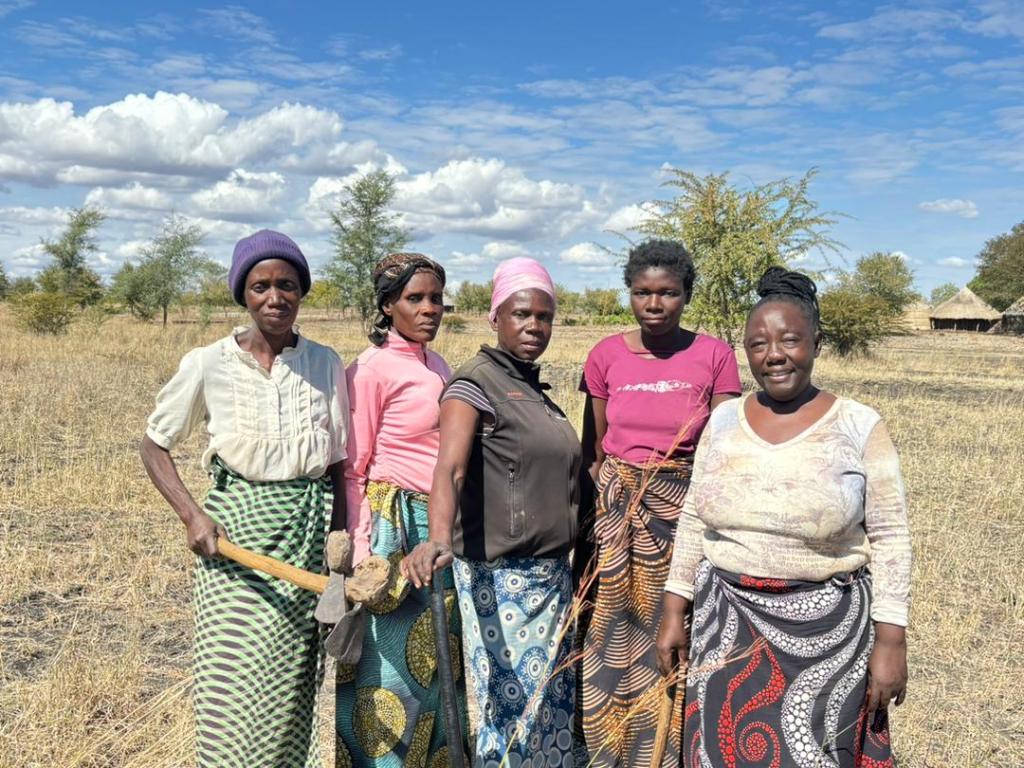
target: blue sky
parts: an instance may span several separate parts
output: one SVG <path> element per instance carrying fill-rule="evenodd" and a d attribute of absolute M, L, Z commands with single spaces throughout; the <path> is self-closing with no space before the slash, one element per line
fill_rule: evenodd
<path fill-rule="evenodd" d="M 616 261 L 595 244 L 617 247 L 623 242 L 607 230 L 624 230 L 644 216 L 642 203 L 664 196 L 665 166 L 730 173 L 738 184 L 758 183 L 819 168 L 811 193 L 824 208 L 849 214 L 833 230 L 849 262 L 874 249 L 903 253 L 925 293 L 940 282 L 966 283 L 984 241 L 1024 219 L 1024 4 L 1013 0 L 884 4 L 862 2 L 546 3 L 171 3 L 94 4 L 0 0 L 0 258 L 9 276 L 30 274 L 45 263 L 38 241 L 57 233 L 69 207 L 98 204 L 108 212 L 93 265 L 106 277 L 137 253 L 172 209 L 198 222 L 208 234 L 203 245 L 210 256 L 226 263 L 235 239 L 265 225 L 291 233 L 316 267 L 330 256 L 327 213 L 345 184 L 370 169 L 385 168 L 398 175 L 397 208 L 414 234 L 413 245 L 445 263 L 454 279 L 486 280 L 500 258 L 528 253 L 545 261 L 557 279 L 573 287 L 620 285 Z"/>

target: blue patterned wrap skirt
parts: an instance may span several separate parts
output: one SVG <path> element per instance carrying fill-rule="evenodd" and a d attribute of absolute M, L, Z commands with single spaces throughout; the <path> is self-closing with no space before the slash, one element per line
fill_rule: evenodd
<path fill-rule="evenodd" d="M 520 558 L 506 557 L 487 562 L 457 558 L 453 568 L 461 613 L 465 657 L 471 673 L 479 720 L 474 768 L 545 766 L 571 768 L 575 680 L 575 671 L 570 658 L 572 643 L 570 613 L 573 594 L 569 558 Z"/>

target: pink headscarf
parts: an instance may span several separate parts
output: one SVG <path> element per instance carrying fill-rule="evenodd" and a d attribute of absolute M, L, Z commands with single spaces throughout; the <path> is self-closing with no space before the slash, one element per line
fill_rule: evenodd
<path fill-rule="evenodd" d="M 529 289 L 538 289 L 547 294 L 556 302 L 554 286 L 547 269 L 534 259 L 527 257 L 515 257 L 499 263 L 493 275 L 493 287 L 489 317 L 492 322 L 495 320 L 498 308 L 504 301 L 517 292 Z"/>

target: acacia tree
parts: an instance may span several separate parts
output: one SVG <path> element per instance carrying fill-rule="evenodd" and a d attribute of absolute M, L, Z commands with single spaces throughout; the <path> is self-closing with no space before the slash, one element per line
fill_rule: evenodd
<path fill-rule="evenodd" d="M 367 330 L 376 310 L 375 295 L 371 280 L 373 266 L 385 255 L 402 250 L 409 240 L 409 234 L 399 223 L 398 216 L 388 210 L 396 192 L 394 178 L 385 171 L 381 170 L 368 174 L 345 186 L 343 194 L 336 210 L 329 212 L 333 231 L 331 240 L 336 254 L 322 272 L 325 279 L 336 287 L 346 306 L 356 310 L 363 324 Z"/>
<path fill-rule="evenodd" d="M 845 273 L 840 276 L 840 285 L 863 295 L 875 297 L 883 302 L 892 316 L 900 315 L 909 304 L 920 299 L 920 295 L 913 289 L 913 272 L 902 257 L 896 253 L 874 252 L 858 259 L 852 273 Z"/>
<path fill-rule="evenodd" d="M 687 313 L 693 322 L 732 343 L 738 339 L 746 314 L 756 299 L 755 289 L 759 279 L 769 266 L 786 264 L 810 251 L 837 252 L 840 245 L 827 234 L 838 214 L 819 211 L 817 203 L 808 197 L 808 188 L 816 172 L 813 168 L 798 180 L 785 178 L 742 190 L 730 183 L 727 173 L 702 176 L 680 169 L 669 169 L 672 177 L 662 185 L 679 190 L 674 199 L 653 202 L 645 207 L 653 214 L 635 230 L 651 236 L 683 241 L 693 257 L 698 277 Z"/>
<path fill-rule="evenodd" d="M 895 332 L 897 328 L 896 321 L 889 306 L 879 297 L 839 285 L 826 290 L 820 297 L 821 319 L 826 342 L 840 357 L 866 355 L 872 345 Z"/>
<path fill-rule="evenodd" d="M 956 295 L 959 290 L 956 284 L 948 282 L 931 289 L 930 298 L 930 304 L 934 307 L 948 300 Z"/>
<path fill-rule="evenodd" d="M 42 248 L 55 260 L 38 276 L 38 283 L 43 292 L 65 294 L 81 307 L 96 303 L 102 298 L 103 290 L 99 275 L 87 265 L 87 255 L 96 251 L 95 232 L 106 217 L 104 213 L 97 208 L 87 206 L 70 210 L 65 231 L 55 240 L 42 240 Z"/>
<path fill-rule="evenodd" d="M 110 295 L 126 307 L 133 317 L 145 320 L 151 320 L 155 313 L 155 308 L 149 298 L 150 292 L 146 274 L 137 266 L 130 262 L 125 262 L 113 276 Z"/>
<path fill-rule="evenodd" d="M 173 214 L 165 220 L 159 233 L 144 250 L 140 269 L 148 274 L 151 300 L 162 312 L 162 325 L 166 326 L 169 305 L 179 301 L 192 281 L 198 289 L 202 273 L 219 270 L 219 266 L 207 259 L 198 248 L 205 234 L 198 225 L 190 224 L 182 217 Z"/>
<path fill-rule="evenodd" d="M 580 311 L 584 314 L 600 317 L 612 316 L 622 312 L 623 308 L 620 299 L 620 292 L 616 289 L 598 289 L 586 288 L 578 301 Z"/>
<path fill-rule="evenodd" d="M 561 283 L 557 283 L 554 285 L 558 314 L 564 317 L 577 313 L 580 309 L 580 305 L 581 295 L 577 292 L 573 291 Z"/>
<path fill-rule="evenodd" d="M 114 277 L 114 290 L 136 316 L 148 319 L 158 310 L 162 312 L 163 326 L 167 324 L 168 310 L 171 305 L 179 302 L 191 285 L 198 291 L 202 286 L 203 278 L 223 271 L 220 266 L 206 258 L 198 248 L 205 234 L 198 225 L 188 223 L 183 217 L 173 214 L 163 222 L 159 232 L 143 250 L 140 265 L 126 264 Z"/>
<path fill-rule="evenodd" d="M 978 273 L 968 285 L 975 293 L 1000 311 L 1004 310 L 1024 294 L 1024 221 L 1015 225 L 1009 233 L 1002 234 L 987 241 L 978 256 Z"/>
<path fill-rule="evenodd" d="M 9 288 L 9 282 L 5 271 L 1 262 L 0 265 L 0 301 L 6 300 Z"/>
<path fill-rule="evenodd" d="M 460 283 L 458 288 L 451 295 L 452 300 L 458 312 L 485 312 L 489 310 L 493 286 L 493 280 L 486 283 L 476 283 L 467 280 Z"/>

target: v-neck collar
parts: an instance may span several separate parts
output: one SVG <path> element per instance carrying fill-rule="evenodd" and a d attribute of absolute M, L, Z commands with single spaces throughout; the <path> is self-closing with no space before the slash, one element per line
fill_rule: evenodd
<path fill-rule="evenodd" d="M 748 393 L 739 399 L 738 406 L 738 419 L 741 429 L 753 440 L 759 445 L 772 449 L 779 449 L 787 447 L 802 441 L 832 418 L 839 408 L 843 398 L 837 396 L 826 412 L 798 434 L 784 441 L 777 443 L 770 442 L 756 432 L 747 419 L 745 410 L 747 401 L 753 393 Z"/>

